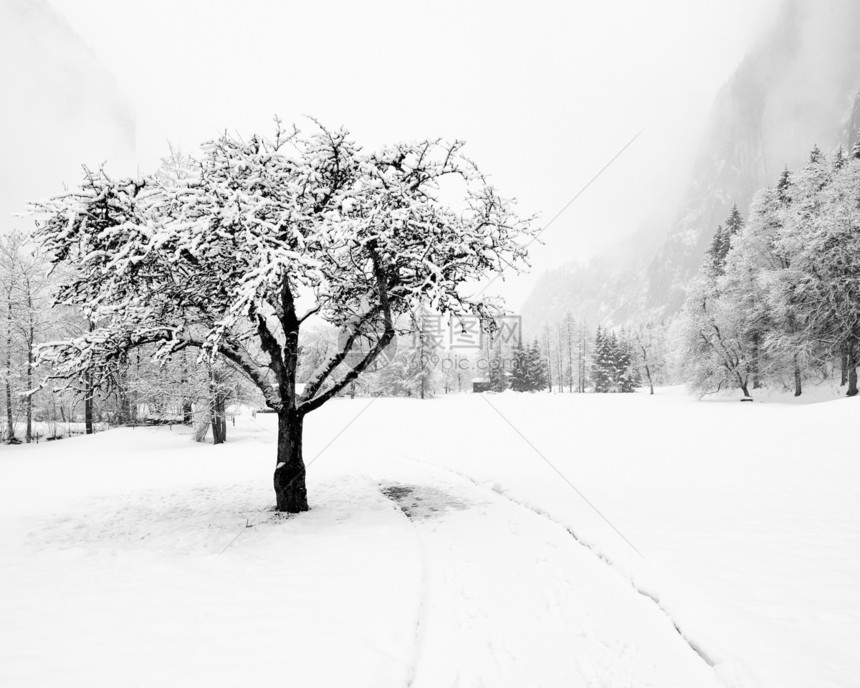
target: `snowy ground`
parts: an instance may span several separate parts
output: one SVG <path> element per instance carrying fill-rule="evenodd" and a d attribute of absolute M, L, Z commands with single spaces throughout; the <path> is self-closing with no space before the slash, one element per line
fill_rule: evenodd
<path fill-rule="evenodd" d="M 174 427 L 125 429 L 36 446 L 0 447 L 0 686 L 71 686 L 260 685 L 274 681 L 311 686 L 657 686 L 769 688 L 860 686 L 860 467 L 852 443 L 859 401 L 843 400 L 811 405 L 690 400 L 674 389 L 656 395 L 471 395 L 434 400 L 336 400 L 308 418 L 306 447 L 312 512 L 288 519 L 269 512 L 274 416 L 238 419 L 225 446 L 198 445 Z M 597 516 L 573 485 L 604 514 Z"/>

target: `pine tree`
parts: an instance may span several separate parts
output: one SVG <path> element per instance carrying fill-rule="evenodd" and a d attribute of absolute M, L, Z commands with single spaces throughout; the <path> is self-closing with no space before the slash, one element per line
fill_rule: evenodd
<path fill-rule="evenodd" d="M 734 205 L 724 225 L 718 226 L 707 253 L 710 267 L 715 277 L 724 274 L 726 261 L 732 245 L 732 238 L 740 233 L 744 225 L 744 221 L 736 205 Z"/>
<path fill-rule="evenodd" d="M 787 166 L 786 166 L 783 171 L 777 186 L 777 194 L 780 202 L 786 205 L 790 204 L 791 200 L 791 188 L 792 184 L 791 179 L 791 174 Z"/>
<path fill-rule="evenodd" d="M 844 165 L 847 161 L 848 157 L 843 147 L 839 145 L 833 154 L 833 168 L 835 172 L 838 172 Z"/>
<path fill-rule="evenodd" d="M 617 340 L 615 356 L 616 383 L 618 392 L 629 393 L 634 392 L 638 385 L 637 372 L 633 365 L 633 360 L 632 347 L 623 329 L 620 336 Z"/>
<path fill-rule="evenodd" d="M 732 237 L 740 233 L 744 225 L 744 220 L 736 204 L 735 203 L 730 214 L 725 223 L 725 238 L 723 246 L 723 261 L 730 250 Z"/>
<path fill-rule="evenodd" d="M 595 339 L 594 349 L 592 355 L 592 380 L 595 393 L 605 393 L 610 391 L 612 383 L 612 346 L 609 337 L 604 330 L 598 327 Z"/>
<path fill-rule="evenodd" d="M 490 389 L 495 392 L 503 392 L 508 388 L 507 379 L 500 348 L 498 347 L 492 350 L 489 362 L 489 373 Z"/>
<path fill-rule="evenodd" d="M 510 381 L 512 391 L 525 392 L 533 390 L 529 365 L 529 353 L 523 346 L 520 341 L 513 347 L 513 361 Z"/>
<path fill-rule="evenodd" d="M 725 239 L 724 230 L 722 225 L 718 225 L 713 237 L 707 253 L 711 267 L 716 274 L 720 274 L 723 266 L 725 253 L 724 248 Z"/>
<path fill-rule="evenodd" d="M 536 338 L 528 350 L 528 366 L 531 391 L 537 391 L 545 389 L 547 385 L 546 362 L 539 342 Z"/>
<path fill-rule="evenodd" d="M 809 162 L 813 164 L 817 164 L 822 162 L 825 157 L 823 153 L 820 148 L 816 145 L 814 145 L 812 150 L 810 151 Z"/>
<path fill-rule="evenodd" d="M 617 392 L 619 387 L 621 372 L 619 364 L 620 352 L 618 337 L 615 332 L 610 332 L 606 337 L 606 350 L 605 365 L 608 373 L 609 387 L 608 392 Z"/>

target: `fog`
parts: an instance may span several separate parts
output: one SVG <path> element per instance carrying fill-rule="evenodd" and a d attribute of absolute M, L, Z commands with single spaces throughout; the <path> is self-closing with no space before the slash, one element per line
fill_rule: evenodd
<path fill-rule="evenodd" d="M 394 2 L 285 4 L 250 0 L 243 3 L 157 0 L 119 6 L 106 0 L 53 0 L 49 3 L 2 0 L 2 91 L 9 106 L 0 115 L 4 139 L 2 215 L 7 218 L 27 201 L 57 192 L 76 181 L 80 163 L 96 165 L 105 160 L 114 173 L 152 170 L 170 141 L 188 150 L 226 128 L 243 132 L 270 130 L 274 113 L 290 123 L 311 114 L 330 126 L 345 125 L 366 147 L 397 140 L 439 136 L 467 140 L 467 150 L 504 193 L 518 197 L 523 212 L 550 218 L 641 129 L 645 132 L 543 236 L 546 245 L 533 248 L 533 275 L 501 285 L 514 308 L 524 299 L 540 272 L 607 248 L 648 222 L 657 227 L 670 218 L 687 177 L 693 152 L 715 94 L 772 19 L 778 0 L 642 1 L 497 3 L 436 3 L 429 9 Z"/>
<path fill-rule="evenodd" d="M 767 92 L 759 99 L 762 103 L 763 158 L 768 176 L 776 176 L 785 164 L 793 166 L 802 162 L 813 144 L 828 148 L 834 146 L 835 125 L 841 124 L 847 129 L 845 139 L 849 142 L 853 140 L 860 122 L 848 122 L 860 82 L 860 48 L 857 43 L 857 28 L 860 24 L 860 3 L 853 0 L 792 0 L 774 28 L 771 40 L 755 53 L 757 69 L 764 73 L 757 83 L 764 84 Z M 777 63 L 788 61 L 787 69 L 780 69 Z"/>
<path fill-rule="evenodd" d="M 70 184 L 80 178 L 81 164 L 85 162 L 95 166 L 106 160 L 118 169 L 134 169 L 134 112 L 131 100 L 122 95 L 116 80 L 68 24 L 45 3 L 38 1 L 0 0 L 0 90 L 4 104 L 0 111 L 0 130 L 2 134 L 2 154 L 0 158 L 0 231 L 28 227 L 27 221 L 13 215 L 24 211 L 27 201 L 62 192 L 63 183 Z"/>

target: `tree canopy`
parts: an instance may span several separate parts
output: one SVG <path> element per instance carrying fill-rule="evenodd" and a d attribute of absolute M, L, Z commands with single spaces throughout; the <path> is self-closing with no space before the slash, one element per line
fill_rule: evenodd
<path fill-rule="evenodd" d="M 278 126 L 272 138 L 255 135 L 246 140 L 227 134 L 203 145 L 200 157 L 176 157 L 158 173 L 134 179 L 112 179 L 104 170 L 88 171 L 80 188 L 38 205 L 38 235 L 54 263 L 75 266 L 59 291 L 59 302 L 85 307 L 96 327 L 71 340 L 47 344 L 40 352 L 60 377 L 94 376 L 98 383 L 109 379 L 113 362 L 140 344 L 157 344 L 156 358 L 164 360 L 189 346 L 209 356 L 221 355 L 256 384 L 269 407 L 293 421 L 324 404 L 363 372 L 394 337 L 397 319 L 424 306 L 453 317 L 478 316 L 491 327 L 499 305 L 487 298 L 471 297 L 466 290 L 488 273 L 522 269 L 535 231 L 529 219 L 517 216 L 511 201 L 502 197 L 462 152 L 463 143 L 431 140 L 389 146 L 367 153 L 343 130 L 318 129 L 308 134 Z M 313 316 L 345 331 L 340 348 L 322 362 L 298 395 L 295 387 L 299 327 Z M 463 193 L 459 208 L 443 201 L 445 179 L 454 179 Z M 349 356 L 360 339 L 373 341 L 356 356 Z"/>

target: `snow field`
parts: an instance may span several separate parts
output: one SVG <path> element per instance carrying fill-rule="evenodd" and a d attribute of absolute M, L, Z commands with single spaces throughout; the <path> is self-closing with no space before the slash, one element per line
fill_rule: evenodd
<path fill-rule="evenodd" d="M 307 419 L 310 513 L 289 519 L 269 512 L 274 451 L 274 417 L 237 420 L 225 446 L 199 445 L 175 429 L 138 427 L 42 445 L 0 448 L 0 685 L 69 685 L 252 685 L 285 677 L 313 686 L 529 686 L 582 685 L 771 687 L 857 686 L 860 627 L 860 471 L 850 441 L 854 399 L 798 407 L 776 403 L 694 402 L 672 389 L 656 395 L 472 395 L 433 400 L 337 399 Z M 544 459 L 560 470 L 645 557 L 641 557 L 557 475 Z"/>
<path fill-rule="evenodd" d="M 269 503 L 273 443 L 244 438 L 222 448 L 199 444 L 163 428 L 115 431 L 55 445 L 53 452 L 21 452 L 2 463 L 27 489 L 25 504 L 5 484 L 2 547 L 0 684 L 13 686 L 84 686 L 259 685 L 291 676 L 307 685 L 403 686 L 411 655 L 418 597 L 419 563 L 411 530 L 373 482 L 352 478 L 337 479 L 315 490 L 315 509 L 300 519 L 287 519 L 260 509 Z M 64 489 L 49 477 L 53 471 L 74 484 Z M 47 516 L 40 499 L 62 503 Z M 88 474 L 76 481 L 70 459 Z"/>

